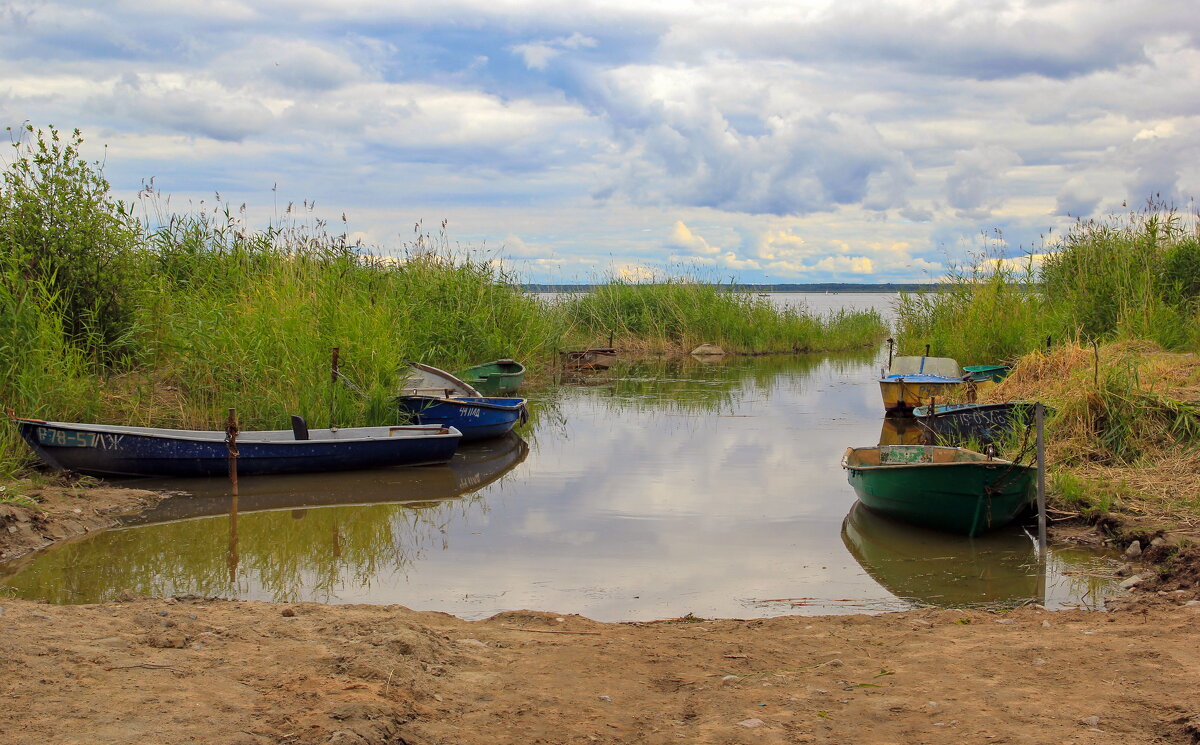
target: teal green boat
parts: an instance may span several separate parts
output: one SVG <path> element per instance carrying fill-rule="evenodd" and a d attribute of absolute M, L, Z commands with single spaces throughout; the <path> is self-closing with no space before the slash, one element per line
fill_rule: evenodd
<path fill-rule="evenodd" d="M 969 379 L 973 382 L 982 382 L 987 381 L 998 382 L 1004 379 L 1012 369 L 1010 365 L 994 364 L 992 365 L 980 365 L 964 366 L 963 370 L 969 375 Z"/>
<path fill-rule="evenodd" d="M 504 396 L 514 394 L 522 383 L 526 369 L 522 364 L 510 359 L 501 359 L 471 367 L 453 374 L 468 383 L 483 396 L 488 397 Z"/>
<path fill-rule="evenodd" d="M 920 445 L 891 445 L 847 449 L 841 463 L 848 472 L 848 480 L 860 499 L 868 508 L 915 524 L 971 536 L 1008 524 L 1027 510 L 1036 499 L 1036 467 L 1017 464 L 961 448 Z"/>

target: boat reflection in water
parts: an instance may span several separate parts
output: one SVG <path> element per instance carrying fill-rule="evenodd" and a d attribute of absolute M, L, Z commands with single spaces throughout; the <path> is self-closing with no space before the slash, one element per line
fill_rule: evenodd
<path fill-rule="evenodd" d="M 1070 608 L 1102 609 L 1105 596 L 1114 592 L 1118 580 L 1105 570 L 1105 558 L 1074 548 L 1052 549 L 1045 563 L 1039 564 L 1035 543 L 1019 525 L 1013 525 L 972 538 L 918 527 L 876 513 L 857 501 L 843 520 L 841 535 L 844 546 L 871 578 L 894 595 L 917 606 L 958 607 L 1013 607 L 1036 602 L 1051 609 Z"/>
<path fill-rule="evenodd" d="M 1031 602 L 1043 603 L 1045 596 L 1043 574 L 1039 569 L 1035 550 L 1029 538 L 1019 529 L 993 531 L 972 539 L 949 533 L 921 528 L 880 515 L 857 501 L 843 521 L 841 534 L 844 545 L 868 574 L 892 594 L 919 605 L 958 607 L 976 605 L 1018 605 Z"/>
<path fill-rule="evenodd" d="M 238 513 L 344 505 L 360 505 L 405 502 L 433 502 L 459 497 L 482 488 L 498 479 L 526 458 L 529 447 L 518 435 L 511 433 L 501 438 L 461 446 L 449 463 L 427 467 L 382 469 L 324 474 L 306 474 L 240 478 L 237 509 Z M 161 501 L 156 507 L 121 521 L 125 526 L 142 525 L 227 514 L 230 510 L 229 484 L 222 479 L 140 480 L 129 485 L 147 489 L 168 489 L 181 495 Z"/>
<path fill-rule="evenodd" d="M 488 511 L 484 491 L 525 460 L 530 447 L 512 433 L 506 437 L 461 447 L 449 464 L 425 467 L 240 479 L 239 497 L 231 497 L 221 479 L 164 481 L 162 485 L 175 490 L 194 490 L 165 500 L 155 508 L 125 521 L 123 526 L 10 563 L 0 581 L 19 597 L 46 599 L 54 603 L 89 603 L 109 601 L 125 588 L 137 594 L 162 597 L 181 593 L 282 602 L 358 599 L 376 582 L 399 582 L 428 549 L 445 548 L 450 524 L 470 520 Z M 164 488 L 145 479 L 137 487 Z"/>
<path fill-rule="evenodd" d="M 882 428 L 878 444 L 882 446 L 893 445 L 911 445 L 934 444 L 928 440 L 928 431 L 921 427 L 916 419 L 912 417 L 888 417 L 883 419 Z"/>

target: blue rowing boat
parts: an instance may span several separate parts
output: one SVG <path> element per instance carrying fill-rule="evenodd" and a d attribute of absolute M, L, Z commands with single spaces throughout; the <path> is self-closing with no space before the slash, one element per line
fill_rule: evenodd
<path fill-rule="evenodd" d="M 1035 402 L 1013 401 L 995 403 L 939 404 L 914 408 L 913 415 L 922 427 L 936 435 L 940 444 L 960 445 L 974 440 L 982 444 L 998 442 L 1013 432 L 1021 430 L 1033 423 Z"/>
<path fill-rule="evenodd" d="M 420 425 L 436 425 L 455 428 L 461 432 L 463 441 L 474 441 L 502 436 L 510 432 L 517 423 L 527 419 L 526 399 L 520 398 L 470 397 L 456 397 L 452 398 L 421 395 L 404 395 L 397 399 L 400 409 Z"/>
<path fill-rule="evenodd" d="M 56 422 L 17 418 L 16 422 L 22 437 L 44 462 L 53 468 L 103 476 L 216 476 L 229 474 L 229 449 L 224 431 L 198 431 Z M 315 472 L 445 463 L 452 458 L 463 435 L 456 429 L 438 426 L 390 426 L 308 430 L 300 417 L 293 417 L 293 430 L 243 431 L 236 436 L 238 475 L 252 475 Z"/>

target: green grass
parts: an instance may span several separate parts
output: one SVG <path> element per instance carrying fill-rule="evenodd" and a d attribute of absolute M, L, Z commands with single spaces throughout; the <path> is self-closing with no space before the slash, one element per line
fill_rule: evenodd
<path fill-rule="evenodd" d="M 969 265 L 953 269 L 947 279 L 952 288 L 928 294 L 902 293 L 897 304 L 897 331 L 901 353 L 920 354 L 928 343 L 933 355 L 955 357 L 962 365 L 1012 360 L 1045 344 L 1078 340 L 1099 342 L 1138 339 L 1151 340 L 1170 350 L 1200 350 L 1200 229 L 1195 218 L 1188 219 L 1160 204 L 1149 204 L 1144 210 L 1076 224 L 1063 238 L 1049 247 L 1039 267 L 1030 256 L 1015 264 L 996 255 L 975 257 Z"/>
<path fill-rule="evenodd" d="M 568 299 L 562 306 L 568 318 L 579 331 L 599 344 L 611 336 L 620 344 L 662 349 L 691 349 L 703 343 L 713 343 L 732 353 L 780 353 L 853 350 L 876 344 L 886 335 L 886 326 L 877 312 L 837 312 L 819 316 L 802 308 L 778 308 L 768 299 L 749 293 L 732 291 L 729 285 L 707 283 L 684 277 L 652 283 L 630 282 L 615 277 L 591 291 Z"/>

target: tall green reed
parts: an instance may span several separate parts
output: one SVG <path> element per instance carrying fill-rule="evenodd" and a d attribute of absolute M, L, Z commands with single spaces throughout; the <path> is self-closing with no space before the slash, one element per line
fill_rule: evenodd
<path fill-rule="evenodd" d="M 975 256 L 965 266 L 951 268 L 946 289 L 930 294 L 902 294 L 896 305 L 901 351 L 917 354 L 928 343 L 935 354 L 954 357 L 964 364 L 1012 360 L 1038 347 L 1046 340 L 1095 340 L 1148 339 L 1172 350 L 1200 349 L 1200 231 L 1196 217 L 1186 218 L 1163 204 L 1150 203 L 1141 211 L 1090 221 L 1080 221 L 1041 255 L 1013 262 L 994 249 Z"/>
<path fill-rule="evenodd" d="M 897 333 L 902 353 L 921 354 L 927 344 L 932 355 L 952 357 L 963 364 L 989 363 L 1015 359 L 1036 346 L 1052 330 L 1057 330 L 1053 323 L 1053 314 L 1038 289 L 1032 258 L 1016 263 L 994 254 L 976 256 L 970 264 L 952 268 L 943 289 L 929 293 L 901 293 L 896 301 Z"/>
<path fill-rule="evenodd" d="M 848 350 L 875 344 L 886 335 L 886 325 L 875 311 L 843 311 L 820 316 L 800 307 L 779 308 L 767 298 L 735 290 L 729 285 L 702 282 L 683 276 L 650 283 L 634 282 L 611 276 L 605 283 L 564 303 L 563 310 L 580 334 L 595 341 L 612 336 L 638 346 L 690 348 L 702 343 L 715 343 L 730 351 L 756 353 Z"/>
<path fill-rule="evenodd" d="M 470 256 L 450 257 L 441 247 L 418 241 L 400 258 L 371 256 L 333 236 L 314 240 L 311 234 L 249 233 L 219 243 L 219 230 L 194 218 L 163 227 L 155 235 L 158 257 L 170 266 L 147 293 L 145 325 L 149 332 L 141 363 L 157 389 L 171 385 L 185 392 L 186 406 L 175 413 L 183 425 L 212 424 L 226 406 L 236 406 L 253 425 L 283 424 L 290 413 L 321 423 L 387 423 L 395 420 L 392 398 L 400 385 L 400 369 L 406 360 L 422 360 L 445 368 L 496 357 L 518 357 L 530 361 L 552 358 L 564 327 L 535 299 L 521 292 L 501 269 Z M 330 358 L 332 347 L 340 348 L 342 383 L 331 382 Z M 165 414 L 152 398 L 142 397 L 143 415 L 158 420 Z M 193 243 L 208 235 L 208 250 L 197 250 Z"/>

